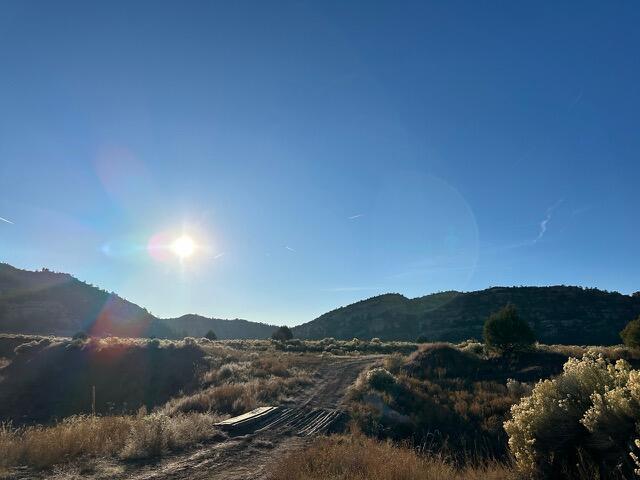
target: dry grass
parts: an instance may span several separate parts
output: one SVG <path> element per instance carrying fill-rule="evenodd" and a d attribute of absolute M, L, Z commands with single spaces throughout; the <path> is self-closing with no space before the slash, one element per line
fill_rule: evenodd
<path fill-rule="evenodd" d="M 311 381 L 309 367 L 316 364 L 307 356 L 277 352 L 249 352 L 230 349 L 217 345 L 206 349 L 209 355 L 210 369 L 203 373 L 201 381 L 203 388 L 196 392 L 171 399 L 161 409 L 162 413 L 170 414 L 192 412 L 213 412 L 234 415 L 243 413 L 256 407 L 286 401 Z"/>
<path fill-rule="evenodd" d="M 133 424 L 119 456 L 126 459 L 137 458 L 144 458 L 161 455 L 168 451 L 177 451 L 204 440 L 210 439 L 219 434 L 213 425 L 220 419 L 211 415 L 193 413 L 189 414 L 178 414 L 171 416 L 156 413 L 148 416 L 139 416 Z"/>
<path fill-rule="evenodd" d="M 45 468 L 83 456 L 117 456 L 124 459 L 152 457 L 183 448 L 218 435 L 214 425 L 218 418 L 210 415 L 196 414 L 169 416 L 158 414 L 146 415 L 142 412 L 135 416 L 112 416 L 106 417 L 78 416 L 70 417 L 53 426 L 34 426 L 15 429 L 5 423 L 0 426 L 0 470 L 19 465 L 27 465 L 37 468 Z"/>
<path fill-rule="evenodd" d="M 348 405 L 353 419 L 361 430 L 368 435 L 397 440 L 410 440 L 438 451 L 445 448 L 460 461 L 469 457 L 504 458 L 507 454 L 507 438 L 501 424 L 508 418 L 510 407 L 529 391 L 528 385 L 515 381 L 473 380 L 480 368 L 490 371 L 490 366 L 483 366 L 484 360 L 472 353 L 466 352 L 447 344 L 432 344 L 407 357 L 388 357 L 384 363 L 385 369 L 375 369 L 362 373 L 351 391 Z"/>
<path fill-rule="evenodd" d="M 163 412 L 170 415 L 181 412 L 215 412 L 221 414 L 229 414 L 234 415 L 246 412 L 261 405 L 266 405 L 280 402 L 287 399 L 310 381 L 308 376 L 297 375 L 288 378 L 274 377 L 253 379 L 238 383 L 233 382 L 207 388 L 198 392 L 173 399 L 162 408 Z"/>
<path fill-rule="evenodd" d="M 0 430 L 0 449 L 4 454 L 0 459 L 0 465 L 7 467 L 21 464 L 25 464 L 39 468 L 46 467 L 66 459 L 83 455 L 100 454 L 114 454 L 123 446 L 130 431 L 133 418 L 124 416 L 110 417 L 86 417 L 79 416 L 68 418 L 53 427 L 37 426 L 14 429 L 9 425 L 4 424 Z"/>
<path fill-rule="evenodd" d="M 269 477 L 270 480 L 446 480 L 498 480 L 515 479 L 516 475 L 510 466 L 495 462 L 491 462 L 480 465 L 457 468 L 443 456 L 420 456 L 414 450 L 387 442 L 382 442 L 358 435 L 319 438 L 310 447 L 287 456 L 277 463 Z"/>
<path fill-rule="evenodd" d="M 121 375 L 118 383 L 106 382 L 98 388 L 98 399 L 120 392 L 140 391 L 131 378 L 132 363 L 138 371 L 140 362 L 131 362 L 132 354 L 143 355 L 148 367 L 132 377 L 146 381 L 152 372 L 158 372 L 161 379 L 171 374 L 176 391 L 188 381 L 192 387 L 179 396 L 171 399 L 148 416 L 144 406 L 138 415 L 118 415 L 100 416 L 74 415 L 84 409 L 70 409 L 71 414 L 58 424 L 15 427 L 5 424 L 0 427 L 0 470 L 19 465 L 46 468 L 82 458 L 108 457 L 122 459 L 153 457 L 177 450 L 219 434 L 212 425 L 224 415 L 243 413 L 260 405 L 289 400 L 302 386 L 310 382 L 309 368 L 320 364 L 321 358 L 312 359 L 307 355 L 262 350 L 258 352 L 231 348 L 219 342 L 190 339 L 175 341 L 107 338 L 79 341 L 39 338 L 19 347 L 17 358 L 25 365 L 14 373 L 14 380 L 37 374 L 35 378 L 42 378 L 41 368 L 27 368 L 33 364 L 24 360 L 32 359 L 42 366 L 53 351 L 65 358 L 70 355 L 79 356 L 77 365 L 93 364 L 94 357 L 102 358 L 100 378 L 114 379 L 126 369 L 128 382 Z M 142 389 L 147 393 L 150 406 L 156 406 L 170 388 L 159 390 Z M 20 405 L 26 409 L 35 398 L 46 406 L 52 402 L 52 398 L 30 397 Z M 182 378 L 176 379 L 175 372 L 180 372 Z M 122 403 L 115 402 L 116 410 Z"/>

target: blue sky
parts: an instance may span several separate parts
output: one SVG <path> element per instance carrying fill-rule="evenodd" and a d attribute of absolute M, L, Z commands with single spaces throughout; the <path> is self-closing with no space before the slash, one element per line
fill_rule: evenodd
<path fill-rule="evenodd" d="M 54 2 L 6 1 L 0 3 L 0 215 L 0 259 L 22 268 L 54 268 L 118 293 L 164 317 L 193 313 L 293 325 L 307 321 L 332 308 L 384 292 L 399 292 L 411 297 L 442 290 L 474 290 L 496 285 L 576 284 L 630 293 L 639 289 L 638 221 L 640 74 L 640 7 L 637 2 Z M 174 255 L 156 255 L 149 244 L 166 244 L 186 232 L 199 247 L 193 256 L 182 261 Z"/>

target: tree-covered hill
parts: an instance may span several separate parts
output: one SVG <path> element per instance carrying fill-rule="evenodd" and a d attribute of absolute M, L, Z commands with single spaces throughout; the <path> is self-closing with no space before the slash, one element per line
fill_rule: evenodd
<path fill-rule="evenodd" d="M 81 281 L 68 274 L 54 272 L 44 269 L 40 271 L 23 270 L 0 262 L 0 332 L 68 336 L 81 332 L 101 336 L 146 337 L 177 338 L 185 336 L 202 336 L 212 328 L 220 339 L 235 338 L 268 338 L 276 327 L 244 320 L 224 320 L 193 315 L 187 315 L 174 319 L 159 319 L 143 308 L 116 295 Z"/>
<path fill-rule="evenodd" d="M 205 317 L 200 315 L 188 314 L 177 318 L 160 320 L 161 324 L 173 332 L 177 337 L 185 336 L 185 333 L 190 336 L 201 337 L 205 336 L 208 331 L 213 330 L 218 339 L 265 339 L 270 337 L 277 327 L 267 324 L 239 319 L 230 320 Z"/>
<path fill-rule="evenodd" d="M 72 335 L 80 331 L 103 336 L 109 335 L 139 337 L 147 336 L 152 331 L 156 334 L 167 337 L 171 332 L 158 323 L 156 318 L 144 309 L 118 296 L 81 281 L 68 274 L 54 272 L 44 269 L 40 271 L 31 271 L 18 269 L 7 264 L 0 264 L 0 332 L 41 334 Z"/>
<path fill-rule="evenodd" d="M 640 297 L 636 295 L 623 295 L 619 293 L 565 286 L 546 287 L 498 287 L 472 292 L 443 292 L 412 299 L 396 294 L 386 294 L 358 302 L 326 313 L 314 320 L 294 328 L 294 335 L 301 338 L 335 337 L 340 339 L 359 338 L 372 338 L 413 340 L 422 335 L 432 341 L 458 341 L 470 338 L 481 338 L 483 324 L 488 316 L 508 303 L 514 303 L 520 316 L 528 322 L 533 329 L 539 341 L 546 343 L 585 344 L 620 344 L 619 333 L 626 323 L 640 314 Z"/>
<path fill-rule="evenodd" d="M 384 340 L 414 340 L 421 336 L 433 341 L 455 341 L 481 337 L 483 323 L 489 315 L 509 303 L 514 303 L 520 316 L 528 322 L 541 342 L 575 344 L 620 344 L 619 333 L 629 321 L 640 315 L 640 294 L 624 295 L 614 292 L 563 286 L 547 287 L 498 287 L 472 292 L 443 292 L 412 299 L 396 294 L 385 294 L 336 309 L 293 329 L 294 335 L 301 338 L 333 337 L 342 339 L 379 337 Z M 81 331 L 96 335 L 174 338 L 204 335 L 212 329 L 219 339 L 268 338 L 276 330 L 275 326 L 243 320 L 226 320 L 190 314 L 171 319 L 159 319 L 143 308 L 118 296 L 81 281 L 66 273 L 22 270 L 0 262 L 0 332 L 69 336 Z"/>

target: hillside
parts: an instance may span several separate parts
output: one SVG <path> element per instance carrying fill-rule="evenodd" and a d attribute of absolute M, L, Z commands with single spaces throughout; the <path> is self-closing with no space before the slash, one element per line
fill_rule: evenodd
<path fill-rule="evenodd" d="M 243 320 L 228 320 L 214 319 L 193 315 L 187 315 L 174 319 L 159 319 L 143 308 L 118 296 L 81 281 L 68 274 L 54 272 L 44 269 L 40 271 L 22 270 L 0 262 L 0 332 L 69 336 L 81 331 L 100 336 L 145 337 L 177 338 L 185 336 L 201 336 L 212 328 L 221 339 L 234 338 L 266 338 L 276 329 L 272 326 Z"/>
<path fill-rule="evenodd" d="M 186 336 L 185 333 L 190 336 L 199 337 L 204 336 L 209 330 L 213 330 L 219 339 L 264 339 L 270 337 L 277 327 L 263 323 L 253 322 L 241 319 L 228 320 L 224 319 L 210 318 L 193 314 L 188 314 L 177 318 L 160 320 L 163 326 L 174 332 L 174 336 L 181 337 Z"/>
<path fill-rule="evenodd" d="M 110 335 L 135 337 L 148 335 L 152 329 L 158 336 L 167 336 L 171 333 L 156 321 L 157 319 L 144 309 L 116 295 L 80 281 L 68 274 L 48 271 L 30 271 L 18 269 L 7 264 L 0 264 L 0 332 L 69 335 L 82 331 L 97 335 Z"/>
<path fill-rule="evenodd" d="M 589 344 L 620 344 L 619 332 L 628 321 L 640 315 L 640 297 L 577 287 L 555 286 L 551 287 L 498 287 L 472 292 L 445 292 L 409 299 L 399 294 L 385 294 L 336 309 L 293 329 L 295 337 L 316 338 L 333 337 L 342 339 L 379 337 L 384 340 L 415 340 L 420 334 L 433 341 L 458 341 L 470 338 L 480 338 L 483 324 L 488 315 L 508 303 L 515 304 L 522 317 L 530 323 L 540 341 L 546 343 Z M 157 318 L 141 307 L 118 296 L 81 281 L 68 274 L 48 271 L 27 271 L 0 263 L 0 332 L 69 336 L 81 331 L 100 336 L 113 335 L 118 336 L 176 338 L 187 336 L 202 336 L 212 329 L 220 339 L 241 339 L 268 338 L 276 327 L 266 324 L 237 319 L 226 320 L 191 314 L 169 319 Z"/>
<path fill-rule="evenodd" d="M 358 302 L 326 313 L 314 320 L 294 328 L 294 335 L 301 338 L 316 338 L 331 337 L 346 339 L 355 337 L 364 339 L 371 338 L 413 340 L 422 335 L 433 341 L 459 341 L 470 338 L 481 338 L 483 324 L 488 315 L 508 303 L 515 304 L 521 316 L 530 323 L 540 341 L 544 343 L 588 344 L 620 344 L 619 332 L 627 322 L 640 314 L 640 297 L 624 295 L 614 292 L 563 286 L 547 287 L 498 287 L 472 292 L 444 292 L 411 299 L 398 294 L 386 294 Z"/>

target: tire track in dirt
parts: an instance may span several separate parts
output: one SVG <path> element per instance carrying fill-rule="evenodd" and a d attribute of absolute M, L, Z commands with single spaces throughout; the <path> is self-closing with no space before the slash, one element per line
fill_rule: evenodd
<path fill-rule="evenodd" d="M 335 358 L 322 365 L 315 374 L 314 385 L 297 399 L 293 407 L 278 407 L 255 422 L 249 422 L 236 430 L 229 428 L 229 439 L 223 442 L 207 445 L 187 453 L 166 457 L 153 465 L 133 466 L 126 469 L 123 475 L 114 478 L 142 480 L 185 479 L 220 479 L 229 480 L 264 479 L 270 463 L 292 450 L 302 448 L 310 442 L 313 437 L 327 432 L 333 427 L 340 428 L 340 420 L 345 418 L 343 410 L 346 391 L 363 369 L 378 360 L 381 356 Z"/>

